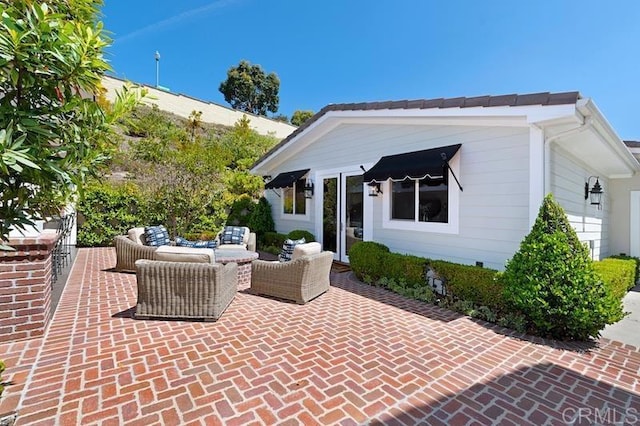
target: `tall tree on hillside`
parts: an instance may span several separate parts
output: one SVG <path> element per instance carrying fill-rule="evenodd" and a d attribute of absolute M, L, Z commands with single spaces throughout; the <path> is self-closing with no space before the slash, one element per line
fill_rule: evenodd
<path fill-rule="evenodd" d="M 45 3 L 28 0 L 0 1 L 0 143 L 0 249 L 11 249 L 1 243 L 7 240 L 10 229 L 23 229 L 48 212 L 59 211 L 83 185 L 87 176 L 92 174 L 107 158 L 108 151 L 113 147 L 110 125 L 136 102 L 136 92 L 125 90 L 113 106 L 102 105 L 93 98 L 100 98 L 100 84 L 105 71 L 111 69 L 101 54 L 109 41 L 97 19 L 102 0 L 53 0 Z"/>
<path fill-rule="evenodd" d="M 275 113 L 278 109 L 279 103 L 279 93 L 280 81 L 275 73 L 266 74 L 263 70 L 260 65 L 253 65 L 245 60 L 241 60 L 238 66 L 229 68 L 227 75 L 227 79 L 220 84 L 219 91 L 224 95 L 225 99 L 233 108 L 259 115 L 266 116 L 267 111 Z"/>
<path fill-rule="evenodd" d="M 314 115 L 314 112 L 310 110 L 296 110 L 293 114 L 291 120 L 291 124 L 295 125 L 296 126 L 300 126 L 306 121 Z"/>

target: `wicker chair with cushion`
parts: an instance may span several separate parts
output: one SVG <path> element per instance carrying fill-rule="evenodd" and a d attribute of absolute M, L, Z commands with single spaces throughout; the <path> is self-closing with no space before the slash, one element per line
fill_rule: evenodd
<path fill-rule="evenodd" d="M 217 249 L 232 250 L 245 249 L 251 251 L 256 251 L 256 234 L 250 231 L 249 227 L 237 227 L 227 226 L 220 232 L 216 238 L 217 244 Z M 243 230 L 242 239 L 234 243 L 231 239 L 235 234 L 234 230 L 239 230 Z"/>
<path fill-rule="evenodd" d="M 255 294 L 260 294 L 293 301 L 299 304 L 304 304 L 327 291 L 330 286 L 329 276 L 333 259 L 333 253 L 329 251 L 321 252 L 321 247 L 319 243 L 310 243 L 297 245 L 294 249 L 292 260 L 288 262 L 275 262 L 256 260 L 252 262 L 252 270 L 250 291 Z"/>
<path fill-rule="evenodd" d="M 135 272 L 135 260 L 144 259 L 154 260 L 154 254 L 158 247 L 150 246 L 145 245 L 144 232 L 144 227 L 130 229 L 127 236 L 116 236 L 114 242 L 116 253 L 116 263 L 115 270 L 121 272 Z"/>
<path fill-rule="evenodd" d="M 190 319 L 202 319 L 206 321 L 214 321 L 220 318 L 235 296 L 237 289 L 237 263 L 220 264 L 181 262 L 152 261 L 143 259 L 135 262 L 138 293 L 135 317 L 141 319 L 146 319 L 152 317 Z"/>

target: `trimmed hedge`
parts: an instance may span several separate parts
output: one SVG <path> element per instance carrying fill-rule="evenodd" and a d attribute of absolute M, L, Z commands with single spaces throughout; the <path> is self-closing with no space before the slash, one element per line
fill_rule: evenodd
<path fill-rule="evenodd" d="M 610 257 L 593 263 L 596 273 L 599 274 L 603 281 L 609 288 L 612 297 L 621 300 L 630 289 L 634 287 L 637 265 L 635 259 L 620 259 Z"/>
<path fill-rule="evenodd" d="M 447 297 L 451 300 L 464 300 L 499 311 L 504 308 L 503 291 L 504 286 L 496 277 L 497 271 L 469 265 L 464 265 L 438 260 L 427 259 L 416 256 L 393 253 L 383 244 L 368 241 L 355 243 L 350 250 L 349 257 L 351 267 L 358 279 L 367 282 L 389 281 L 404 282 L 407 286 L 417 288 L 427 286 L 425 273 L 427 264 L 432 267 L 438 276 L 446 280 Z"/>
<path fill-rule="evenodd" d="M 382 278 L 387 276 L 384 265 L 385 263 L 384 259 L 390 252 L 388 247 L 379 243 L 368 241 L 361 241 L 354 244 L 349 251 L 350 266 L 358 279 L 364 282 L 375 282 Z"/>
<path fill-rule="evenodd" d="M 427 259 L 411 255 L 407 255 L 389 252 L 381 258 L 382 273 L 384 277 L 398 281 L 403 280 L 410 287 L 422 287 L 426 286 L 425 271 Z M 353 253 L 350 250 L 350 260 Z"/>
<path fill-rule="evenodd" d="M 486 306 L 496 311 L 500 312 L 504 310 L 505 304 L 503 296 L 504 288 L 504 284 L 500 281 L 496 270 L 476 266 L 459 264 L 440 260 L 433 260 L 428 262 L 437 274 L 446 279 L 446 287 L 447 295 L 450 299 L 470 301 L 480 306 Z"/>
<path fill-rule="evenodd" d="M 640 258 L 626 255 L 622 254 L 618 255 L 613 255 L 608 258 L 609 259 L 614 259 L 631 260 L 635 262 L 636 268 L 634 272 L 633 280 L 633 284 L 632 285 L 629 289 L 633 288 L 640 278 Z"/>

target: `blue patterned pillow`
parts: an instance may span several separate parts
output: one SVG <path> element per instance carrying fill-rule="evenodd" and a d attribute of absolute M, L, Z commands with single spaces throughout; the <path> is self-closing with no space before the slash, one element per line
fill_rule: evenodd
<path fill-rule="evenodd" d="M 205 240 L 191 241 L 184 238 L 178 236 L 175 241 L 177 246 L 189 247 L 194 248 L 208 248 L 215 249 L 217 246 L 217 241 L 213 240 Z"/>
<path fill-rule="evenodd" d="M 279 262 L 287 262 L 291 260 L 292 256 L 295 246 L 299 244 L 303 244 L 306 242 L 305 238 L 300 238 L 302 239 L 296 240 L 286 239 L 283 245 L 281 253 L 279 255 Z"/>
<path fill-rule="evenodd" d="M 244 227 L 230 226 L 226 226 L 220 237 L 220 244 L 243 244 L 243 241 L 245 229 Z"/>
<path fill-rule="evenodd" d="M 151 246 L 158 247 L 164 245 L 169 245 L 170 241 L 169 234 L 167 230 L 162 224 L 158 226 L 151 226 L 145 227 L 145 235 L 146 245 Z"/>

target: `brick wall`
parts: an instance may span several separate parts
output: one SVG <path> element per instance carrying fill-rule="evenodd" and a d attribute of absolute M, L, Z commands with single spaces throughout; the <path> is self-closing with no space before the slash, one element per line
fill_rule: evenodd
<path fill-rule="evenodd" d="M 0 342 L 5 342 L 33 338 L 43 335 L 51 316 L 52 253 L 57 237 L 55 233 L 44 233 L 35 237 L 10 239 L 8 244 L 17 249 L 12 252 L 0 251 Z"/>

